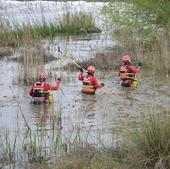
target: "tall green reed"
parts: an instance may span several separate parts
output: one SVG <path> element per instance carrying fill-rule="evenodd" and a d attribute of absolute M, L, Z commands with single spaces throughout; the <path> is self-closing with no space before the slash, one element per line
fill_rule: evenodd
<path fill-rule="evenodd" d="M 166 169 L 170 168 L 170 132 L 169 134 L 170 126 L 170 117 L 168 113 L 164 113 L 166 114 L 150 114 L 148 118 L 143 119 L 140 130 L 136 130 L 132 135 L 132 140 L 131 140 L 135 146 L 133 147 L 132 151 L 132 155 L 133 161 L 131 158 L 133 164 L 131 165 L 134 165 L 139 168 L 159 168 Z"/>
<path fill-rule="evenodd" d="M 1 128 L 0 139 L 0 155 L 3 159 L 4 160 L 8 163 L 14 163 L 12 162 L 16 160 L 16 155 L 18 150 L 17 147 L 16 142 L 17 144 L 17 137 L 15 134 L 13 138 L 11 136 L 9 132 L 9 131 L 2 129 Z"/>

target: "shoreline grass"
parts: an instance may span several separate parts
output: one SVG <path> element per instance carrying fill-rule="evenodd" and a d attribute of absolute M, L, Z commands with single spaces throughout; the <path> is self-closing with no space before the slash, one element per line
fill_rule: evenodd
<path fill-rule="evenodd" d="M 116 147 L 101 149 L 97 149 L 93 147 L 83 147 L 78 151 L 74 151 L 58 160 L 58 161 L 52 169 L 58 169 L 56 168 L 65 169 L 69 168 L 76 169 L 97 169 L 102 168 L 111 169 L 109 168 L 118 169 L 170 169 L 170 136 L 169 132 L 170 128 L 169 123 L 170 125 L 170 116 L 169 112 L 164 113 L 162 114 L 156 114 L 152 113 L 147 116 L 143 117 L 139 123 L 141 127 L 129 132 L 127 132 L 123 142 L 120 147 Z"/>
<path fill-rule="evenodd" d="M 0 32 L 0 46 L 12 46 L 16 47 L 21 44 L 26 40 L 30 40 L 31 41 L 39 39 L 48 38 L 52 39 L 53 38 L 57 35 L 63 35 L 67 36 L 72 35 L 85 35 L 91 33 L 98 33 L 102 31 L 99 28 L 95 26 L 94 20 L 92 15 L 81 12 L 73 14 L 72 15 L 70 12 L 66 12 L 63 17 L 63 21 L 58 24 L 50 23 L 49 24 L 45 22 L 41 25 L 24 25 L 21 27 L 15 29 L 17 30 L 11 31 L 7 31 L 8 29 L 3 28 L 3 26 Z"/>
<path fill-rule="evenodd" d="M 133 155 L 137 158 L 132 162 L 136 165 L 140 166 L 141 169 L 149 168 L 166 169 L 170 168 L 170 132 L 169 134 L 170 128 L 170 117 L 169 113 L 164 113 L 166 114 L 157 114 L 159 115 L 153 114 L 149 115 L 149 118 L 145 118 L 140 131 L 135 131 L 133 136 L 132 136 L 135 147 L 134 149 L 137 150 Z"/>
<path fill-rule="evenodd" d="M 51 148 L 52 156 L 44 151 L 43 146 L 47 147 L 45 140 L 41 135 L 43 133 L 36 132 L 28 134 L 24 142 L 24 146 L 20 150 L 20 152 L 24 151 L 24 157 L 28 156 L 28 162 L 26 157 L 24 163 L 31 164 L 32 169 L 38 166 L 42 168 L 59 169 L 69 169 L 67 168 L 76 169 L 111 169 L 109 168 L 118 169 L 170 169 L 170 136 L 169 132 L 170 128 L 170 116 L 169 112 L 162 112 L 162 114 L 154 112 L 141 117 L 140 117 L 138 126 L 132 130 L 127 130 L 123 135 L 123 139 L 120 143 L 117 139 L 118 143 L 117 144 L 111 145 L 111 147 L 100 146 L 99 143 L 95 144 L 90 144 L 80 139 L 76 141 L 70 142 L 70 140 L 64 141 L 64 137 L 60 136 L 60 140 L 56 134 L 56 142 L 54 139 L 54 143 L 58 145 Z M 10 145 L 9 141 L 6 140 L 6 144 L 10 149 L 13 143 Z M 58 155 L 52 153 L 61 153 L 61 148 L 65 153 Z M 65 151 L 65 146 L 69 146 L 69 150 Z M 16 152 L 11 151 L 13 153 L 12 157 L 15 157 Z M 8 149 L 5 149 L 3 153 L 6 154 L 5 151 L 9 153 Z M 18 148 L 12 150 L 18 151 Z M 48 160 L 50 160 L 50 164 L 49 166 Z M 18 144 L 15 142 L 16 146 Z M 68 143 L 69 145 L 64 145 Z"/>
<path fill-rule="evenodd" d="M 170 71 L 170 66 L 169 68 L 170 60 L 170 56 L 169 58 L 170 52 L 170 48 L 169 44 L 170 40 L 170 34 L 169 32 L 156 30 L 149 34 L 144 36 L 140 36 L 138 33 L 137 35 L 131 30 L 129 30 L 124 28 L 120 28 L 115 30 L 112 32 L 112 37 L 118 40 L 124 50 L 124 54 L 129 54 L 132 58 L 138 62 L 142 62 L 145 67 L 146 68 L 151 69 L 155 72 L 161 72 L 166 73 L 167 77 L 169 75 Z"/>

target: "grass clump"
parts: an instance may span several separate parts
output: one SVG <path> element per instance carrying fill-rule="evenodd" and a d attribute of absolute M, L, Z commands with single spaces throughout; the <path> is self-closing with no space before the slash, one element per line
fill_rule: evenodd
<path fill-rule="evenodd" d="M 96 33 L 101 32 L 101 30 L 95 26 L 94 20 L 92 15 L 91 14 L 87 14 L 82 12 L 80 12 L 73 14 L 69 12 L 68 12 L 64 15 L 63 20 L 63 24 L 59 24 L 61 25 L 61 30 L 60 30 L 63 34 L 64 32 L 68 33 L 70 32 L 72 34 L 81 34 Z"/>
<path fill-rule="evenodd" d="M 55 165 L 52 169 L 91 169 L 122 169 L 124 168 L 124 164 L 123 161 L 120 165 L 120 162 L 113 158 L 112 153 L 108 151 L 99 150 L 101 151 L 99 151 L 94 148 L 90 147 L 83 147 L 77 151 L 75 151 L 61 158 Z"/>
<path fill-rule="evenodd" d="M 71 152 L 70 154 L 63 157 L 59 160 L 53 169 L 58 169 L 56 168 L 64 169 L 68 168 L 75 169 L 117 169 L 169 169 L 170 167 L 170 124 L 170 117 L 168 114 L 164 115 L 158 115 L 152 114 L 143 119 L 141 123 L 141 128 L 131 132 L 127 132 L 128 134 L 128 140 L 124 140 L 124 144 L 120 145 L 120 147 L 114 147 L 109 149 L 105 148 L 101 150 L 94 148 L 88 147 L 84 147 L 76 151 Z"/>
<path fill-rule="evenodd" d="M 18 65 L 18 75 L 16 79 L 14 79 L 14 83 L 18 81 L 21 83 L 21 82 L 27 85 L 31 84 L 35 82 L 37 78 L 37 74 L 42 71 L 44 71 L 45 64 L 51 58 L 46 51 L 41 41 L 37 41 L 36 43 L 29 44 L 29 40 L 27 44 L 26 42 L 23 47 L 19 50 L 18 51 L 17 55 L 18 55 L 17 59 Z"/>
<path fill-rule="evenodd" d="M 92 145 L 80 140 L 79 135 L 76 135 L 75 139 L 71 143 L 70 140 L 66 143 L 62 140 L 62 136 L 57 135 L 54 140 L 55 142 L 51 148 L 50 146 L 51 151 L 48 151 L 47 141 L 43 136 L 45 132 L 35 133 L 30 132 L 25 141 L 21 150 L 24 154 L 25 160 L 36 166 L 39 165 L 38 168 L 65 169 L 169 169 L 170 167 L 170 115 L 167 113 L 159 115 L 160 114 L 151 114 L 141 118 L 139 124 L 140 128 L 137 128 L 130 131 L 131 132 L 127 131 L 128 137 L 127 137 L 121 141 L 117 142 L 110 147 L 104 146 L 100 147 L 100 143 Z M 12 146 L 7 146 L 6 152 L 10 154 L 16 154 L 16 149 L 14 149 L 16 140 Z M 65 144 L 69 145 L 67 150 L 65 152 Z M 51 160 L 51 165 L 48 165 L 48 160 Z M 8 142 L 6 138 L 6 145 L 8 145 Z M 57 153 L 64 152 L 59 155 Z"/>
<path fill-rule="evenodd" d="M 129 161 L 132 161 L 132 165 L 134 169 L 136 168 L 147 169 L 153 168 L 156 169 L 169 169 L 170 167 L 170 124 L 170 117 L 168 114 L 164 115 L 159 115 L 151 114 L 148 119 L 143 122 L 142 125 L 141 131 L 137 131 L 132 135 L 133 137 L 132 141 L 134 145 L 134 147 L 132 147 L 132 151 L 130 157 L 131 157 Z"/>
<path fill-rule="evenodd" d="M 162 72 L 168 74 L 169 74 L 170 70 L 169 63 L 170 65 L 170 58 L 169 56 L 170 52 L 170 48 L 169 44 L 170 40 L 170 32 L 152 31 L 142 36 L 137 35 L 131 30 L 129 30 L 125 28 L 120 28 L 115 30 L 112 33 L 113 38 L 117 39 L 120 43 L 123 49 L 123 55 L 128 54 L 130 55 L 132 59 L 137 61 L 138 62 L 142 62 L 144 67 L 146 68 L 153 69 L 155 73 L 156 72 Z"/>

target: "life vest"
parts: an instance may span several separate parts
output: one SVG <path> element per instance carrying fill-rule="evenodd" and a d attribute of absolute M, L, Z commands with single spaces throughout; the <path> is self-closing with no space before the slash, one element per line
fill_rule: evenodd
<path fill-rule="evenodd" d="M 121 80 L 135 80 L 135 74 L 129 70 L 127 66 L 125 65 L 121 66 L 121 67 L 119 72 Z"/>
<path fill-rule="evenodd" d="M 83 80 L 83 86 L 81 92 L 84 93 L 90 94 L 94 94 L 96 90 L 94 86 L 93 84 L 92 86 L 92 83 L 89 77 L 87 76 L 85 76 Z"/>
<path fill-rule="evenodd" d="M 44 91 L 44 83 L 38 82 L 36 82 L 33 87 L 32 91 L 33 91 L 32 97 L 34 98 L 34 101 L 44 101 L 48 100 L 49 95 L 49 91 Z"/>

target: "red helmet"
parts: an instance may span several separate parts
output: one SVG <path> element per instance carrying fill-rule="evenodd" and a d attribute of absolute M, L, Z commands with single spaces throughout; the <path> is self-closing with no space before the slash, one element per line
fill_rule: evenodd
<path fill-rule="evenodd" d="M 95 71 L 95 67 L 94 66 L 90 66 L 87 68 L 87 72 L 90 73 L 94 73 Z"/>
<path fill-rule="evenodd" d="M 39 80 L 46 80 L 47 78 L 47 74 L 44 72 L 40 72 L 39 75 Z"/>
<path fill-rule="evenodd" d="M 130 63 L 131 60 L 129 56 L 130 55 L 124 55 L 121 60 L 124 61 L 129 61 Z"/>

